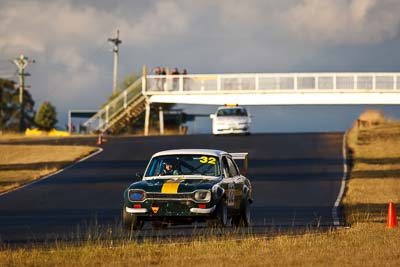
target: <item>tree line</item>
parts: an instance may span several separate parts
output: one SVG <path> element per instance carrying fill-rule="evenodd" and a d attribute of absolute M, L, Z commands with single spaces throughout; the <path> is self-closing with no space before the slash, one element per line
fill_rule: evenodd
<path fill-rule="evenodd" d="M 29 91 L 25 90 L 23 92 L 23 99 L 22 106 L 19 102 L 19 91 L 14 81 L 0 78 L 0 132 L 12 132 L 25 131 L 26 128 L 32 128 L 36 127 L 42 130 L 51 130 L 57 124 L 57 115 L 56 108 L 49 102 L 43 102 L 37 111 L 34 108 L 35 103 Z"/>

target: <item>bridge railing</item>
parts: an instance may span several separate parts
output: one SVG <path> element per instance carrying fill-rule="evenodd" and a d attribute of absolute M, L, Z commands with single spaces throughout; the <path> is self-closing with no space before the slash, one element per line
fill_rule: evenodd
<path fill-rule="evenodd" d="M 146 85 L 143 89 L 143 94 L 152 95 L 170 93 L 182 94 L 211 93 L 223 93 L 276 92 L 280 91 L 289 92 L 303 92 L 316 91 L 320 92 L 339 91 L 343 92 L 362 91 L 400 91 L 400 73 L 280 73 L 272 74 L 209 74 L 187 75 L 150 75 L 146 76 Z"/>
<path fill-rule="evenodd" d="M 88 132 L 97 131 L 103 131 L 107 129 L 112 119 L 125 109 L 138 98 L 140 97 L 142 88 L 142 79 L 141 77 L 127 88 L 119 93 L 116 97 L 109 102 L 94 115 L 85 122 L 83 126 L 87 127 Z"/>

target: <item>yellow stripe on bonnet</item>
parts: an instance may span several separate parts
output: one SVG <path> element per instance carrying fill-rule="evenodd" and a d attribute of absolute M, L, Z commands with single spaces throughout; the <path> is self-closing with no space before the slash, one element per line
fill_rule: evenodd
<path fill-rule="evenodd" d="M 169 180 L 163 184 L 162 188 L 161 193 L 177 193 L 178 191 L 179 184 L 183 181 L 180 180 Z"/>

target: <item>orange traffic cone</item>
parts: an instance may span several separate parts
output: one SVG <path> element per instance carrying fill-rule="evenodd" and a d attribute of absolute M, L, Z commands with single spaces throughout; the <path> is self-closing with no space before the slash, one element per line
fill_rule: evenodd
<path fill-rule="evenodd" d="M 397 219 L 393 202 L 390 202 L 389 205 L 388 210 L 387 223 L 387 227 L 390 228 L 394 228 L 398 226 Z"/>
<path fill-rule="evenodd" d="M 97 142 L 97 145 L 101 145 L 102 143 L 102 134 L 99 134 Z"/>

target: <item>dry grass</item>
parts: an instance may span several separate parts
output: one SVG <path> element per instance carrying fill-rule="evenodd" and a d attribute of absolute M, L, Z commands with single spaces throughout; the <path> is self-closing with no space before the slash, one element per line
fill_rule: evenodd
<path fill-rule="evenodd" d="M 387 211 L 387 206 L 390 201 L 394 202 L 399 208 L 400 204 L 400 123 L 396 122 L 387 122 L 374 127 L 359 129 L 353 127 L 349 133 L 348 143 L 349 147 L 352 152 L 352 169 L 350 178 L 347 184 L 347 191 L 343 203 L 347 222 L 353 224 L 356 222 L 378 222 L 385 223 Z"/>
<path fill-rule="evenodd" d="M 30 140 L 42 140 L 44 141 L 49 140 L 60 139 L 59 140 L 67 138 L 69 139 L 71 138 L 92 137 L 97 137 L 97 135 L 91 134 L 79 134 L 75 133 L 70 136 L 66 137 L 58 136 L 32 136 L 26 135 L 22 133 L 6 132 L 1 132 L 0 130 L 0 141 L 3 142 L 25 141 Z"/>
<path fill-rule="evenodd" d="M 16 141 L 38 139 L 44 140 L 50 138 L 47 136 L 28 136 L 23 133 L 13 132 L 1 132 L 0 130 L 0 141 Z"/>
<path fill-rule="evenodd" d="M 361 224 L 351 229 L 318 234 L 308 234 L 300 236 L 292 236 L 282 235 L 272 238 L 263 238 L 249 237 L 239 241 L 234 239 L 212 238 L 205 240 L 197 240 L 180 244 L 168 242 L 140 243 L 126 241 L 116 244 L 110 241 L 106 242 L 89 242 L 79 245 L 57 244 L 45 247 L 10 249 L 5 248 L 0 253 L 0 265 L 7 266 L 147 266 L 381 266 L 398 266 L 400 259 L 399 247 L 400 243 L 400 230 L 388 231 L 382 224 Z"/>
<path fill-rule="evenodd" d="M 345 204 L 386 204 L 390 201 L 400 203 L 400 186 L 399 179 L 395 178 L 386 178 L 383 182 L 381 178 L 370 178 L 366 179 L 358 178 L 356 179 L 352 179 L 348 182 L 351 184 L 348 188 L 347 193 L 345 199 Z"/>
<path fill-rule="evenodd" d="M 5 140 L 7 141 L 11 139 L 20 138 L 24 137 L 25 135 L 21 133 L 8 132 L 4 132 L 0 131 L 0 139 L 1 141 L 5 141 Z"/>
<path fill-rule="evenodd" d="M 11 190 L 55 171 L 84 156 L 89 154 L 96 149 L 92 147 L 82 146 L 61 146 L 39 145 L 0 145 L 0 192 Z"/>

